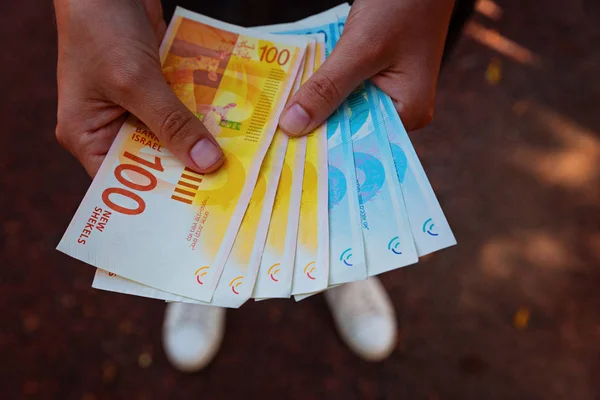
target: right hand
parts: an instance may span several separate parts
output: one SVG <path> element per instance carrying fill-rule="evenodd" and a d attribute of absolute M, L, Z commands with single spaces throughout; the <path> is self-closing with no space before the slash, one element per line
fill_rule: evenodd
<path fill-rule="evenodd" d="M 54 0 L 58 33 L 58 108 L 56 134 L 59 142 L 77 157 L 91 176 L 95 175 L 99 168 L 128 112 L 134 114 L 156 134 L 164 145 L 188 167 L 200 173 L 212 172 L 223 164 L 224 155 L 215 139 L 192 112 L 178 99 L 162 75 L 158 48 L 166 29 L 160 0 Z"/>
<path fill-rule="evenodd" d="M 319 69 L 289 100 L 280 121 L 280 127 L 292 136 L 307 134 L 323 123 L 362 81 L 369 79 L 383 91 L 391 97 L 407 131 L 422 128 L 432 120 L 436 86 L 447 32 L 455 0 L 355 0 L 353 4 L 341 36 L 330 56 Z"/>

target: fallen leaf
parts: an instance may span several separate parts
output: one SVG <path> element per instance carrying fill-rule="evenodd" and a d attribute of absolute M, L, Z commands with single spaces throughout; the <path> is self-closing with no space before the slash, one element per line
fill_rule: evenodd
<path fill-rule="evenodd" d="M 523 306 L 519 308 L 515 314 L 513 319 L 513 323 L 514 327 L 520 330 L 527 328 L 530 317 L 530 312 L 529 308 Z"/>
<path fill-rule="evenodd" d="M 500 81 L 502 77 L 501 65 L 501 61 L 497 58 L 493 58 L 488 65 L 485 76 L 487 82 L 491 85 L 497 85 Z"/>

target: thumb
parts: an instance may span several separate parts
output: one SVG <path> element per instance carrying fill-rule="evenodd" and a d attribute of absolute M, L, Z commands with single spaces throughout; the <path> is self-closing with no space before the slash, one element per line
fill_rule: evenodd
<path fill-rule="evenodd" d="M 121 105 L 136 116 L 156 134 L 164 146 L 170 150 L 176 157 L 188 167 L 201 173 L 211 172 L 219 168 L 224 162 L 224 155 L 216 140 L 196 116 L 180 101 L 166 81 L 159 68 L 153 69 L 140 74 L 140 79 L 132 79 L 135 83 L 130 90 L 125 90 Z"/>
<path fill-rule="evenodd" d="M 324 122 L 339 106 L 344 100 L 358 85 L 377 71 L 376 60 L 364 59 L 371 57 L 358 56 L 360 47 L 358 43 L 342 36 L 331 54 L 317 71 L 300 88 L 290 99 L 279 121 L 280 126 L 288 135 L 299 136 L 309 133 Z"/>

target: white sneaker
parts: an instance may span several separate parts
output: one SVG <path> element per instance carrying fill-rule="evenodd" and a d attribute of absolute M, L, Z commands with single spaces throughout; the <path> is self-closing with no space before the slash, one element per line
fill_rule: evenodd
<path fill-rule="evenodd" d="M 380 361 L 390 356 L 394 349 L 396 344 L 397 328 L 395 314 L 392 304 L 379 279 L 371 276 L 368 280 L 348 283 L 326 291 L 325 298 L 331 310 L 336 325 L 342 338 L 353 351 L 367 361 Z"/>
<path fill-rule="evenodd" d="M 173 303 L 167 305 L 163 327 L 163 345 L 168 359 L 176 368 L 184 372 L 196 372 L 210 363 L 218 351 L 224 335 L 225 319 L 225 309 L 217 307 L 184 303 Z"/>

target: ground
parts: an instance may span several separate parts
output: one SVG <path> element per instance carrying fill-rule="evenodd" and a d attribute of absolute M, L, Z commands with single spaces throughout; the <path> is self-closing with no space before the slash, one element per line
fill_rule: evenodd
<path fill-rule="evenodd" d="M 4 38 L 0 89 L 5 100 L 0 110 L 4 143 L 0 160 L 0 389 L 3 398 L 112 399 L 194 398 L 469 399 L 596 399 L 600 397 L 600 116 L 600 2 L 589 0 L 543 2 L 511 0 L 480 2 L 479 10 L 441 74 L 434 123 L 411 136 L 459 244 L 421 260 L 419 264 L 381 276 L 396 306 L 401 334 L 398 349 L 390 359 L 380 364 L 365 363 L 349 352 L 335 332 L 323 299 L 318 296 L 297 304 L 292 301 L 254 302 L 228 314 L 227 331 L 221 352 L 209 369 L 194 375 L 182 375 L 169 365 L 160 346 L 163 302 L 91 290 L 93 269 L 54 250 L 90 182 L 81 166 L 57 144 L 54 135 L 56 104 L 56 39 L 51 3 L 25 0 L 0 4 L 0 37 Z M 286 2 L 269 4 L 262 13 L 252 12 L 252 1 L 239 10 L 223 7 L 211 15 L 236 23 L 263 24 L 298 18 L 325 8 L 315 0 L 290 11 Z"/>

